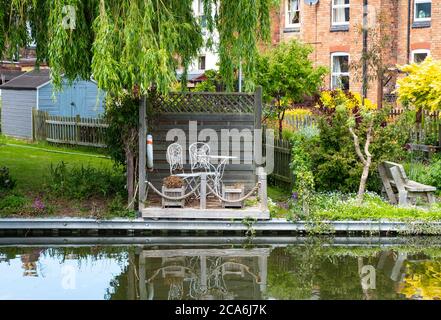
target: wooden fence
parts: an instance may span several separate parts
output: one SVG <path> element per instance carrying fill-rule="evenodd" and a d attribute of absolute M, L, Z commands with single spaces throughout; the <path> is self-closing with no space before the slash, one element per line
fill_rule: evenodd
<path fill-rule="evenodd" d="M 274 144 L 274 168 L 270 178 L 271 183 L 278 186 L 292 188 L 292 184 L 294 180 L 291 168 L 290 166 L 291 162 L 291 144 L 289 140 L 275 139 Z"/>
<path fill-rule="evenodd" d="M 49 115 L 47 112 L 38 111 L 34 109 L 33 112 L 33 140 L 45 140 L 52 143 L 100 147 L 105 147 L 105 131 L 108 126 L 102 119 L 96 118 L 81 118 L 80 116 L 72 117 L 66 117 Z"/>
<path fill-rule="evenodd" d="M 423 116 L 422 123 L 417 123 L 411 133 L 411 140 L 416 143 L 425 144 L 429 144 L 441 146 L 441 120 L 439 112 L 431 113 L 426 111 Z M 402 114 L 405 111 L 401 109 L 395 109 L 391 111 L 390 116 L 392 119 L 396 118 Z"/>
<path fill-rule="evenodd" d="M 298 130 L 303 128 L 317 125 L 317 119 L 311 115 L 299 116 L 301 115 L 286 115 L 283 122 L 284 128 L 288 128 Z"/>

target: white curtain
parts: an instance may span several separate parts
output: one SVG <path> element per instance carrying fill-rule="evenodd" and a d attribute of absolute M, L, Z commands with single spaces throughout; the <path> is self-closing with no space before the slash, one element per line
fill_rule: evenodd
<path fill-rule="evenodd" d="M 294 24 L 299 23 L 299 0 L 289 0 L 288 5 L 289 18 L 289 22 L 290 24 Z"/>
<path fill-rule="evenodd" d="M 335 73 L 340 73 L 342 72 L 341 67 L 340 58 L 342 57 L 338 56 L 334 56 L 333 59 L 333 68 L 332 72 Z"/>
<path fill-rule="evenodd" d="M 341 22 L 345 22 L 345 9 L 346 8 L 338 6 L 340 7 L 335 7 L 333 8 L 333 12 L 334 22 L 341 23 Z M 345 4 L 345 0 L 333 0 L 334 6 L 340 5 L 344 5 Z"/>

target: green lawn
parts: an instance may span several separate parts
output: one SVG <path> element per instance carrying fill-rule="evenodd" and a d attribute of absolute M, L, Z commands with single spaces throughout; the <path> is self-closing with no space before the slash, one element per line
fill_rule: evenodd
<path fill-rule="evenodd" d="M 17 182 L 17 190 L 24 192 L 31 192 L 41 190 L 44 184 L 44 177 L 47 173 L 47 171 L 51 164 L 55 165 L 63 160 L 68 166 L 75 165 L 89 165 L 95 167 L 106 167 L 111 168 L 113 165 L 112 161 L 101 154 L 86 148 L 63 148 L 40 143 L 35 144 L 30 142 L 9 138 L 2 136 L 0 139 L 0 166 L 5 166 L 9 168 L 12 176 Z"/>

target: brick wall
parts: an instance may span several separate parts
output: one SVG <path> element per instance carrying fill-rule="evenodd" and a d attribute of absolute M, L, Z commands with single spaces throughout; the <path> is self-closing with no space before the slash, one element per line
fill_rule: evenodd
<path fill-rule="evenodd" d="M 286 2 L 282 0 L 279 7 L 272 11 L 272 44 L 293 39 L 297 39 L 310 45 L 315 49 L 310 57 L 316 65 L 322 65 L 330 67 L 331 53 L 339 51 L 348 52 L 351 61 L 358 61 L 362 53 L 362 35 L 359 29 L 363 21 L 363 0 L 350 0 L 350 18 L 349 29 L 342 31 L 331 31 L 331 0 L 321 0 L 317 5 L 309 6 L 302 0 L 300 2 L 301 9 L 300 28 L 295 30 L 286 28 L 285 20 Z M 374 12 L 377 19 L 385 19 L 386 23 L 380 32 L 388 34 L 391 39 L 391 46 L 383 54 L 389 64 L 404 64 L 408 62 L 407 41 L 408 11 L 408 0 L 368 0 L 369 9 L 370 13 Z M 418 49 L 430 49 L 432 56 L 436 59 L 441 59 L 441 1 L 432 1 L 432 19 L 429 27 L 413 27 L 413 0 L 411 0 L 411 13 L 410 46 L 411 50 Z M 352 73 L 350 80 L 350 90 L 361 93 L 361 84 Z M 368 97 L 377 102 L 377 87 L 376 83 L 371 83 L 368 92 Z M 392 92 L 395 86 L 395 75 L 384 90 L 386 94 Z M 330 76 L 326 77 L 325 85 L 328 89 L 330 85 Z"/>

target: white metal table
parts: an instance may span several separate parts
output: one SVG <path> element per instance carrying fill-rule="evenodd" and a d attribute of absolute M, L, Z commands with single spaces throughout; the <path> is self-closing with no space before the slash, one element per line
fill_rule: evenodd
<path fill-rule="evenodd" d="M 207 176 L 215 176 L 218 174 L 215 172 L 196 172 L 194 173 L 187 173 L 175 174 L 174 176 L 180 177 L 181 178 L 186 182 L 187 186 L 190 190 L 191 191 L 195 190 L 198 178 L 200 178 L 203 173 Z M 200 197 L 197 189 L 195 192 L 196 197 Z"/>
<path fill-rule="evenodd" d="M 218 160 L 219 162 L 217 166 L 213 166 L 215 170 L 216 174 L 217 173 L 215 177 L 216 181 L 214 183 L 214 187 L 217 193 L 220 194 L 220 189 L 225 168 L 226 165 L 229 160 L 234 160 L 239 158 L 236 156 L 232 156 L 212 155 L 207 155 L 207 157 L 211 160 Z"/>

